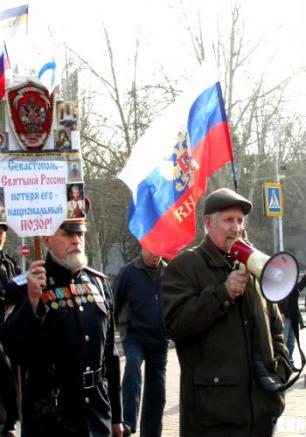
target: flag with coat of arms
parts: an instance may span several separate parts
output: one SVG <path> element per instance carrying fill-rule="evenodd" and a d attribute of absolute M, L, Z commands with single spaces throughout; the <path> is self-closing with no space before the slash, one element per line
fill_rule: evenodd
<path fill-rule="evenodd" d="M 171 259 L 195 238 L 196 227 L 195 206 L 207 189 L 208 177 L 228 162 L 233 162 L 233 152 L 220 84 L 214 62 L 207 60 L 202 65 L 199 72 L 190 85 L 188 90 L 182 95 L 152 124 L 136 144 L 126 165 L 118 176 L 131 189 L 132 197 L 129 210 L 128 223 L 129 229 L 143 247 L 155 254 Z"/>

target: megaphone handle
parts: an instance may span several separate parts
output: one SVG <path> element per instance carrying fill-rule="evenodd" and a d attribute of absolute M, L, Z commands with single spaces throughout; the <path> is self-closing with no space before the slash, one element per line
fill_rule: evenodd
<path fill-rule="evenodd" d="M 233 265 L 232 270 L 239 270 L 240 268 L 240 262 L 238 260 L 234 260 L 236 261 L 233 261 Z"/>

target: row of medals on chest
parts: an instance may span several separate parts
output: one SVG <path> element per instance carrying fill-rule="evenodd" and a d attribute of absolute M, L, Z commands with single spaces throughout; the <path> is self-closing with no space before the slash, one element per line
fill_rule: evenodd
<path fill-rule="evenodd" d="M 92 302 L 100 303 L 104 302 L 104 299 L 95 285 L 91 283 L 88 280 L 78 284 L 71 283 L 64 287 L 56 287 L 52 289 L 44 290 L 42 294 L 42 299 L 45 305 L 50 307 L 55 310 L 66 307 L 67 306 L 71 308 L 76 304 L 80 306 L 86 303 L 94 303 Z M 52 278 L 50 278 L 50 283 L 52 283 Z"/>

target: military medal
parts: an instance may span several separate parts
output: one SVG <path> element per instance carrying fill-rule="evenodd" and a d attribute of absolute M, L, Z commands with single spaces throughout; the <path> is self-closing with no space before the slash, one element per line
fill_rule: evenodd
<path fill-rule="evenodd" d="M 78 296 L 77 295 L 74 299 L 77 304 L 77 305 L 81 305 L 82 301 L 81 303 L 81 298 Z"/>
<path fill-rule="evenodd" d="M 74 305 L 74 304 L 72 300 L 73 299 L 67 299 L 67 307 L 68 305 L 71 309 Z"/>
<path fill-rule="evenodd" d="M 75 284 L 71 283 L 73 284 L 70 284 L 70 290 L 73 295 L 79 295 L 79 292 Z"/>
<path fill-rule="evenodd" d="M 58 303 L 55 301 L 51 302 L 51 305 L 50 305 L 52 309 L 57 310 L 59 307 Z"/>

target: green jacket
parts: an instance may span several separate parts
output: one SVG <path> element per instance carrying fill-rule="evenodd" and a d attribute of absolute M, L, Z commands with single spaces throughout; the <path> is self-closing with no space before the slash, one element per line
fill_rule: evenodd
<path fill-rule="evenodd" d="M 254 286 L 254 278 L 249 281 L 245 295 L 233 302 L 230 298 L 224 284 L 231 270 L 225 257 L 214 245 L 208 235 L 202 245 L 185 251 L 170 262 L 165 272 L 162 290 L 162 302 L 167 333 L 175 342 L 181 369 L 180 416 L 181 436 L 186 437 L 249 437 L 254 436 L 269 437 L 272 418 L 278 417 L 284 409 L 284 395 L 265 392 L 256 382 L 253 370 L 253 352 L 260 351 L 266 366 L 275 371 L 285 380 L 290 376 L 283 357 L 287 354 L 283 339 L 283 327 L 277 305 L 268 303 L 262 298 Z"/>

